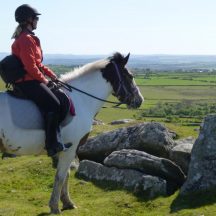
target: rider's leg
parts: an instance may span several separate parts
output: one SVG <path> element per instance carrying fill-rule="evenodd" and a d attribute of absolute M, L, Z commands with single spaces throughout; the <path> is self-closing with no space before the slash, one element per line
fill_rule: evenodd
<path fill-rule="evenodd" d="M 58 113 L 50 112 L 49 112 L 45 114 L 45 124 L 46 140 L 45 140 L 47 152 L 48 156 L 53 156 L 57 153 L 61 151 L 63 151 L 70 147 L 72 144 L 69 143 L 64 145 L 60 139 L 60 134 L 59 121 L 59 117 Z"/>
<path fill-rule="evenodd" d="M 41 110 L 45 113 L 45 119 L 44 117 L 45 122 L 46 142 L 45 141 L 47 152 L 48 152 L 48 156 L 53 156 L 58 152 L 70 147 L 71 144 L 67 144 L 66 146 L 58 140 L 57 132 L 59 129 L 59 116 L 61 105 L 59 100 L 53 93 L 45 84 L 35 80 L 31 81 L 27 81 L 20 83 L 17 84 L 25 94 L 26 95 L 28 99 L 30 99 L 35 102 L 40 109 Z"/>

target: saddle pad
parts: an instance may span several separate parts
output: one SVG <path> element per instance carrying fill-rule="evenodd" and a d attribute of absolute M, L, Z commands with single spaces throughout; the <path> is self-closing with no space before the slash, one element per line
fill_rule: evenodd
<path fill-rule="evenodd" d="M 44 129 L 44 120 L 40 111 L 36 105 L 32 101 L 24 99 L 17 98 L 8 94 L 7 93 L 8 104 L 11 115 L 12 120 L 15 125 L 20 128 L 27 129 Z M 69 115 L 67 115 L 67 116 L 63 122 L 62 122 L 61 126 L 64 126 L 69 123 L 72 119 L 73 118 Z"/>

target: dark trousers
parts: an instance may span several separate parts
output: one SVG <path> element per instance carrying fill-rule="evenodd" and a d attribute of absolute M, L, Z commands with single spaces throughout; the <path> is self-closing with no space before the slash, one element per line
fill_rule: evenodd
<path fill-rule="evenodd" d="M 64 145 L 58 137 L 58 133 L 60 136 L 60 131 L 59 124 L 61 119 L 60 116 L 63 109 L 62 108 L 63 106 L 61 102 L 56 95 L 59 95 L 59 99 L 61 96 L 59 92 L 53 90 L 53 92 L 43 83 L 40 82 L 36 80 L 32 80 L 34 81 L 27 81 L 15 84 L 23 93 L 27 98 L 35 102 L 43 114 L 45 122 L 45 132 L 46 134 L 45 147 L 47 151 L 48 156 L 54 157 L 53 156 L 57 155 L 55 154 L 71 146 L 71 144 Z M 54 91 L 56 94 L 55 96 Z"/>
<path fill-rule="evenodd" d="M 44 114 L 51 113 L 59 114 L 61 110 L 61 104 L 59 100 L 55 95 L 45 84 L 40 82 L 36 80 L 31 80 L 33 81 L 27 81 L 19 83 L 16 84 L 16 85 L 24 94 L 27 98 L 35 102 L 36 104 L 39 108 Z"/>

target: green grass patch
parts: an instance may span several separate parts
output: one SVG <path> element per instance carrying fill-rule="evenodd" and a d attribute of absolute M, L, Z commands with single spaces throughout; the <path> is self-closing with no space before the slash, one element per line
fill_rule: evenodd
<path fill-rule="evenodd" d="M 191 118 L 191 121 L 195 120 L 192 118 L 196 118 L 200 122 L 206 115 L 215 113 L 216 108 L 216 104 L 204 103 L 194 103 L 193 101 L 187 100 L 183 100 L 183 101 L 176 103 L 167 103 L 169 102 L 162 103 L 158 103 L 153 107 L 148 108 L 150 109 L 145 109 L 139 112 L 138 116 L 140 116 L 140 118 L 150 116 L 161 117 L 168 118 L 166 119 L 174 122 L 178 121 L 178 118 Z"/>
<path fill-rule="evenodd" d="M 147 73 L 142 75 L 140 74 L 136 76 L 136 83 L 139 85 L 165 85 L 165 86 L 170 85 L 179 86 L 177 85 L 184 86 L 194 86 L 198 85 L 199 86 L 203 86 L 208 85 L 206 86 L 212 85 L 216 85 L 216 74 L 214 73 L 202 73 L 178 72 L 180 73 L 174 72 L 168 72 L 170 73 L 164 72 L 159 72 L 157 73 L 153 72 L 151 73 Z"/>
<path fill-rule="evenodd" d="M 214 216 L 216 212 L 215 197 L 215 190 L 205 192 L 183 197 L 179 196 L 179 191 L 168 197 L 158 197 L 154 199 L 148 199 L 143 195 L 130 192 L 122 189 L 117 186 L 105 183 L 93 182 L 88 182 L 75 176 L 75 170 L 71 174 L 69 182 L 71 195 L 78 208 L 79 209 L 65 211 L 61 214 L 67 216 L 67 215 L 84 216 L 88 215 L 93 216 L 108 216 L 113 215 L 130 216 L 164 216 L 171 215 L 175 216 L 180 215 L 184 216 L 195 215 L 193 216 L 203 215 Z M 1 176 L 0 181 L 0 215 L 5 216 L 20 215 L 24 216 L 37 215 L 48 215 L 49 210 L 48 206 L 48 202 L 52 188 L 54 176 L 54 171 L 51 167 L 50 159 L 45 156 L 40 156 L 36 157 L 24 156 L 0 161 L 0 172 Z"/>

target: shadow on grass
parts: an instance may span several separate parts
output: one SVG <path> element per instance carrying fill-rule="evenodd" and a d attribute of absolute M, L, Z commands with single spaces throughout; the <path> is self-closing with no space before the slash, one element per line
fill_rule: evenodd
<path fill-rule="evenodd" d="M 45 213 L 41 213 L 36 216 L 47 216 L 52 214 L 50 213 L 49 213 L 43 212 Z"/>
<path fill-rule="evenodd" d="M 216 195 L 215 197 L 216 192 L 216 188 L 213 188 L 215 189 L 198 192 L 194 192 L 186 195 L 178 195 L 173 201 L 170 207 L 170 213 L 174 213 L 184 209 L 193 209 L 216 203 Z"/>
<path fill-rule="evenodd" d="M 75 177 L 80 180 L 84 180 L 85 181 L 90 182 L 95 185 L 95 186 L 100 188 L 104 191 L 106 192 L 115 191 L 125 191 L 125 192 L 133 194 L 137 199 L 140 202 L 144 202 L 148 201 L 153 200 L 160 196 L 161 197 L 167 197 L 168 195 L 155 194 L 153 197 L 151 191 L 142 191 L 142 188 L 136 188 L 134 191 L 134 188 L 127 188 L 123 187 L 123 185 L 109 181 L 92 180 L 87 179 L 89 178 L 82 177 L 77 173 L 75 173 Z"/>
<path fill-rule="evenodd" d="M 178 194 L 177 196 L 172 202 L 170 206 L 170 213 L 175 213 L 182 210 L 187 209 L 192 209 L 192 210 L 197 208 L 202 207 L 216 203 L 216 198 L 215 193 L 216 195 L 216 188 L 213 189 L 200 192 L 196 192 L 185 195 L 180 195 Z M 141 202 L 145 202 L 152 201 L 158 198 L 158 197 L 162 197 L 166 198 L 173 194 L 174 190 L 171 194 L 167 195 L 162 195 L 158 194 L 153 197 L 149 197 L 149 193 L 145 191 L 146 192 L 135 192 L 131 189 L 124 189 L 122 185 L 111 183 L 113 182 L 101 181 L 92 180 L 90 181 L 82 177 L 80 177 L 76 172 L 75 177 L 78 179 L 90 182 L 94 184 L 96 186 L 104 190 L 105 191 L 114 191 L 118 190 L 121 191 L 125 191 L 134 195 L 137 199 L 137 201 Z"/>

